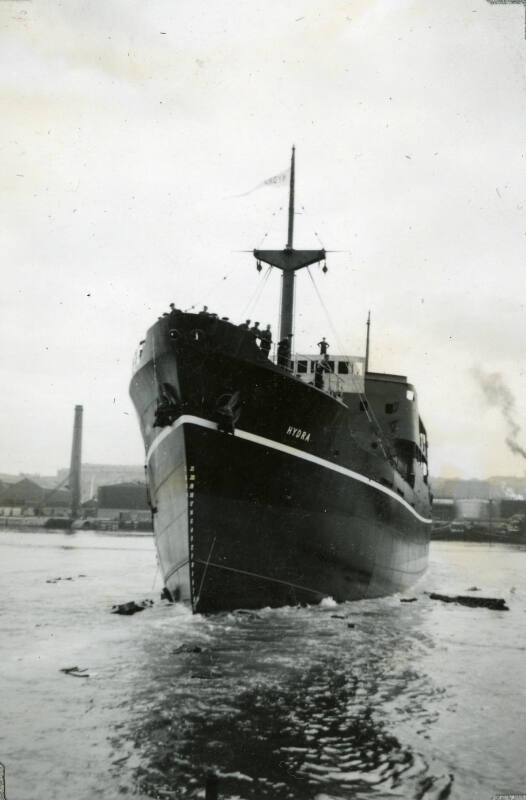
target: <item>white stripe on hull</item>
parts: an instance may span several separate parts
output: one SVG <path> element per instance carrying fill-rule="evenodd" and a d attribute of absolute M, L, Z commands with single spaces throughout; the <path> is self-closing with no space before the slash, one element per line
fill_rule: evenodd
<path fill-rule="evenodd" d="M 273 449 L 304 460 L 333 471 L 374 488 L 400 503 L 420 521 L 427 524 L 431 524 L 432 520 L 421 516 L 416 511 L 407 501 L 392 490 L 373 480 L 356 472 L 289 445 L 236 428 L 234 435 L 239 438 Z M 164 429 L 152 442 L 147 452 L 146 459 L 148 464 L 151 457 L 159 446 L 171 433 L 184 424 L 191 424 L 217 431 L 217 424 L 207 419 L 191 415 L 181 415 L 171 426 Z"/>

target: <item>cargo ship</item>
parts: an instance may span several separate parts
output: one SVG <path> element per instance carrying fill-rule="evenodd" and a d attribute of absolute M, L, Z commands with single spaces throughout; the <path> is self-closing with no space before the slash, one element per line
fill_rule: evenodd
<path fill-rule="evenodd" d="M 296 604 L 314 604 L 329 596 L 338 602 L 385 595 L 408 589 L 426 570 L 431 526 L 431 491 L 429 482 L 427 432 L 419 415 L 416 391 L 405 376 L 369 370 L 369 326 L 364 356 L 329 353 L 322 339 L 319 353 L 296 353 L 293 343 L 295 273 L 326 260 L 326 251 L 294 249 L 295 153 L 293 148 L 290 168 L 287 243 L 282 250 L 253 250 L 257 268 L 264 264 L 282 273 L 279 342 L 276 353 L 258 332 L 207 311 L 187 312 L 171 307 L 148 331 L 136 354 L 130 389 L 145 445 L 147 478 L 157 552 L 166 591 L 174 601 L 185 601 L 195 613 Z"/>

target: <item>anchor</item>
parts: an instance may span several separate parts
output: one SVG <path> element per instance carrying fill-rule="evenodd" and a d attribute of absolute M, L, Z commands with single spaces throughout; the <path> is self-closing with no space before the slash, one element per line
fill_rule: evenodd
<path fill-rule="evenodd" d="M 168 383 L 162 383 L 159 388 L 160 397 L 158 399 L 154 418 L 153 427 L 165 427 L 171 425 L 177 417 L 178 413 L 178 404 L 174 388 Z"/>
<path fill-rule="evenodd" d="M 237 391 L 231 394 L 223 394 L 218 398 L 215 414 L 218 426 L 218 430 L 225 433 L 234 434 L 236 424 L 239 418 L 241 412 L 240 401 L 240 393 Z"/>

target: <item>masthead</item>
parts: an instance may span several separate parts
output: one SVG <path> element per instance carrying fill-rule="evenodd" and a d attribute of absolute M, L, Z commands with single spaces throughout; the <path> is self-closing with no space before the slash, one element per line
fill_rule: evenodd
<path fill-rule="evenodd" d="M 289 193 L 288 230 L 287 244 L 283 250 L 253 250 L 254 255 L 258 262 L 263 262 L 282 270 L 283 276 L 280 323 L 280 340 L 285 339 L 293 334 L 294 290 L 294 284 L 295 272 L 312 264 L 325 260 L 326 250 L 298 250 L 293 247 L 295 191 L 295 148 L 293 144 L 291 159 Z"/>

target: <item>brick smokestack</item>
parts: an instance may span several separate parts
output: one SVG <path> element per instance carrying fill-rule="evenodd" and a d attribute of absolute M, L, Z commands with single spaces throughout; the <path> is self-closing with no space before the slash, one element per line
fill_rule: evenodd
<path fill-rule="evenodd" d="M 71 512 L 71 518 L 74 519 L 78 518 L 81 499 L 81 474 L 82 440 L 83 405 L 76 405 L 74 413 L 74 421 L 69 480 L 69 485 L 72 497 Z"/>

